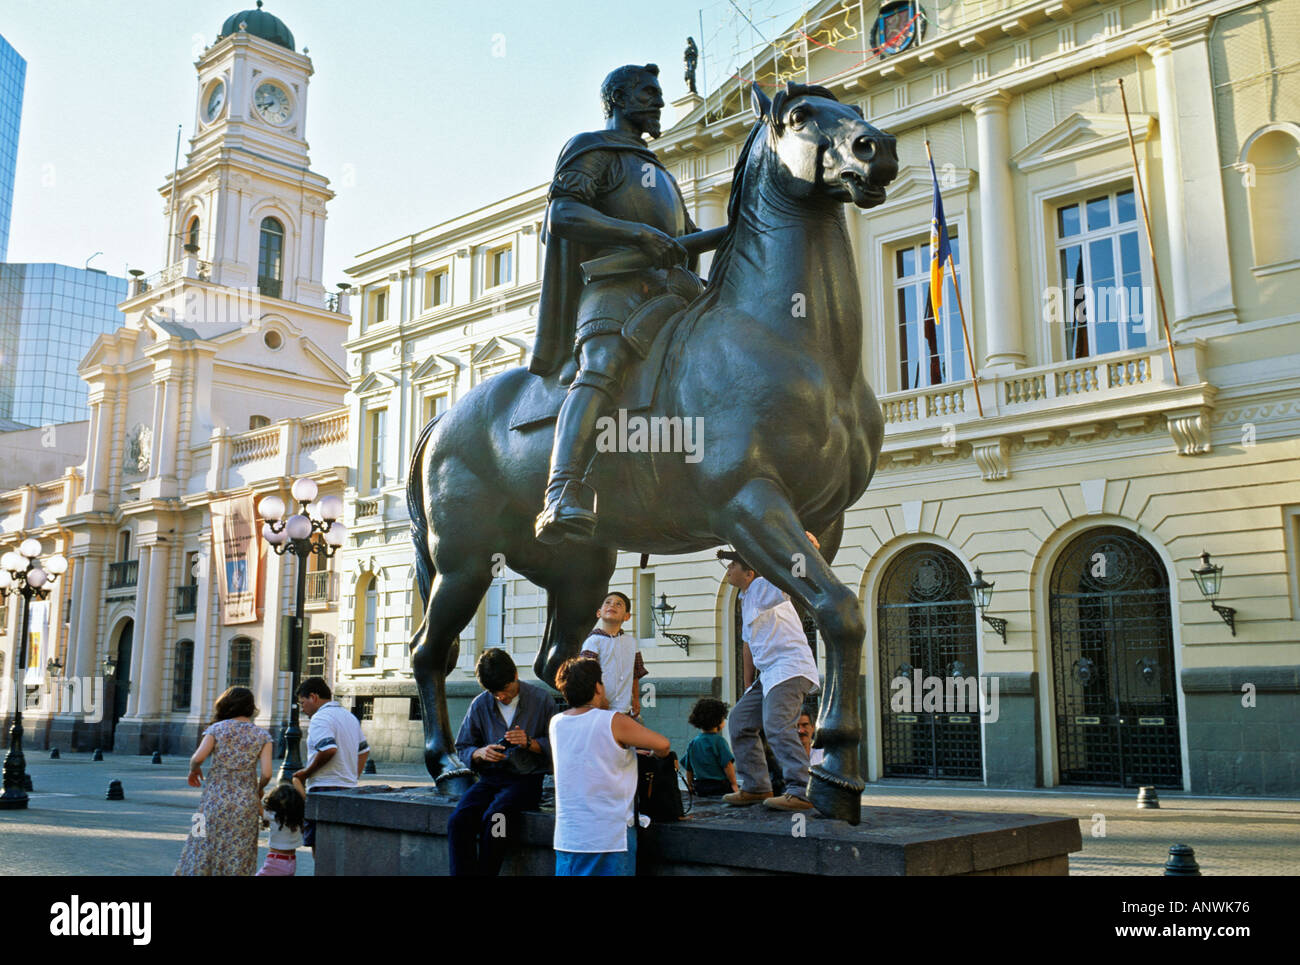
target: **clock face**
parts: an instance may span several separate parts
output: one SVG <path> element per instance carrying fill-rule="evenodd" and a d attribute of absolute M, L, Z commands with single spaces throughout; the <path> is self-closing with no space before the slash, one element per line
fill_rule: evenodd
<path fill-rule="evenodd" d="M 210 122 L 216 119 L 224 107 L 226 96 L 226 90 L 224 81 L 218 80 L 209 90 L 205 107 L 205 119 Z"/>
<path fill-rule="evenodd" d="M 291 113 L 291 107 L 287 93 L 282 88 L 270 83 L 263 83 L 257 89 L 254 96 L 255 108 L 264 119 L 271 123 L 280 124 L 288 120 Z"/>

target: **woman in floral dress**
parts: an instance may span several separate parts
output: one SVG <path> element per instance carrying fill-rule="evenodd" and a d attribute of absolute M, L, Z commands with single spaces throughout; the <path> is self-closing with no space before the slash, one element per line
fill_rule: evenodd
<path fill-rule="evenodd" d="M 271 736 L 251 721 L 257 712 L 251 690 L 237 686 L 227 689 L 216 702 L 214 723 L 205 730 L 200 745 L 191 759 L 190 786 L 203 788 L 200 805 L 201 821 L 197 815 L 174 874 L 190 876 L 252 876 L 256 869 L 261 792 L 271 778 Z M 201 765 L 211 755 L 213 762 L 206 784 L 203 780 Z"/>

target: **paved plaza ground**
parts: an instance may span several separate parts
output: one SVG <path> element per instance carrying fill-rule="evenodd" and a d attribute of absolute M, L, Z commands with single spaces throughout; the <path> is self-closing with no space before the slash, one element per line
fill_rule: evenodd
<path fill-rule="evenodd" d="M 1204 875 L 1300 875 L 1300 800 L 1193 797 L 1162 792 L 1160 810 L 1137 810 L 1133 793 L 1048 791 L 1019 792 L 966 787 L 877 784 L 869 786 L 863 800 L 898 807 L 1019 812 L 1076 817 L 1080 822 L 1084 850 L 1069 857 L 1072 875 L 1160 876 L 1170 844 L 1191 844 Z M 64 754 L 61 760 L 49 761 L 46 751 L 27 754 L 27 766 L 35 788 L 26 811 L 0 811 L 0 875 L 170 875 L 174 869 L 201 792 L 186 785 L 187 758 L 171 757 L 154 766 L 147 757 L 105 756 L 104 762 L 91 762 L 89 754 Z M 378 764 L 380 774 L 365 777 L 364 784 L 403 786 L 431 784 L 419 766 Z M 298 874 L 311 875 L 315 869 L 308 849 L 299 851 Z M 124 801 L 105 800 L 111 779 L 123 782 Z"/>

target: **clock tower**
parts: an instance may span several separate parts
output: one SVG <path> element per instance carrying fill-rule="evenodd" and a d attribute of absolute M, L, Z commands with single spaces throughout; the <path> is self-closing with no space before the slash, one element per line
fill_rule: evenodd
<path fill-rule="evenodd" d="M 255 8 L 236 13 L 225 20 L 216 39 L 196 63 L 198 81 L 193 135 L 183 168 L 161 190 L 168 219 L 167 264 L 176 264 L 192 253 L 205 267 L 209 282 L 232 288 L 256 289 L 262 299 L 278 299 L 321 308 L 326 293 L 321 280 L 326 202 L 333 197 L 326 178 L 311 171 L 305 134 L 311 59 L 295 50 L 293 34 L 281 20 L 265 11 L 260 0 Z"/>

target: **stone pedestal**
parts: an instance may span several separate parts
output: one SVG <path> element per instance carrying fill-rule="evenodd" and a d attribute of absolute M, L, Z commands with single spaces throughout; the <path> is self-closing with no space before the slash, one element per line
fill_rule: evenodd
<path fill-rule="evenodd" d="M 858 827 L 808 814 L 782 814 L 760 807 L 733 809 L 714 801 L 697 803 L 687 820 L 643 831 L 638 848 L 639 873 L 657 875 L 701 874 L 708 875 L 796 874 L 804 875 L 1068 875 L 1068 854 L 1082 848 L 1078 820 L 1019 814 L 944 811 L 864 806 L 862 823 Z M 455 802 L 424 788 L 373 787 L 308 795 L 307 816 L 317 822 L 315 867 L 317 875 L 444 875 L 448 873 L 446 825 Z M 501 873 L 508 875 L 550 875 L 554 872 L 553 813 L 527 812 L 515 830 L 516 843 Z"/>

